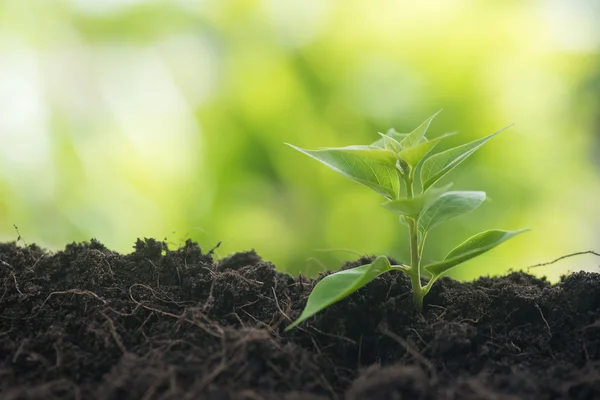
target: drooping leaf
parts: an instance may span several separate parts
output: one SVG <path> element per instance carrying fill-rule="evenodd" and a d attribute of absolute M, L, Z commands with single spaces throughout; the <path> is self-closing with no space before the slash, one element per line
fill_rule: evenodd
<path fill-rule="evenodd" d="M 391 137 L 393 139 L 400 143 L 408 134 L 404 133 L 399 133 L 394 130 L 396 129 L 391 128 L 386 132 L 385 136 Z M 377 147 L 384 148 L 385 144 L 383 138 L 380 138 L 380 139 L 371 144 L 371 146 Z M 382 135 L 381 133 L 378 134 Z"/>
<path fill-rule="evenodd" d="M 443 261 L 430 264 L 423 268 L 430 272 L 435 276 L 442 274 L 454 267 L 464 262 L 480 255 L 490 250 L 511 238 L 528 230 L 526 229 L 514 231 L 491 230 L 480 233 L 468 239 L 450 252 Z"/>
<path fill-rule="evenodd" d="M 432 121 L 441 111 L 440 110 L 431 116 L 427 119 L 420 125 L 403 139 L 401 143 L 403 148 L 408 148 L 416 145 L 422 142 L 422 140 L 428 129 Z"/>
<path fill-rule="evenodd" d="M 447 150 L 434 155 L 424 161 L 421 168 L 421 181 L 424 192 L 446 174 L 456 167 L 489 140 L 512 125 L 510 125 L 488 136 Z"/>
<path fill-rule="evenodd" d="M 457 132 L 451 132 L 438 137 L 427 141 L 426 139 L 421 143 L 414 146 L 403 149 L 401 152 L 397 153 L 398 157 L 405 161 L 413 168 L 417 166 L 431 151 L 441 140 L 456 133 Z"/>
<path fill-rule="evenodd" d="M 374 190 L 389 199 L 397 198 L 400 186 L 399 179 L 399 172 L 395 165 L 397 160 L 395 154 L 388 150 L 370 146 L 353 146 L 338 148 L 328 148 L 317 150 L 307 150 L 288 144 L 295 149 L 321 162 L 329 167 L 353 180 L 362 184 Z"/>
<path fill-rule="evenodd" d="M 306 306 L 300 316 L 291 324 L 286 329 L 286 331 L 291 329 L 310 317 L 329 306 L 343 299 L 367 284 L 378 276 L 393 269 L 392 268 L 386 256 L 380 256 L 370 264 L 351 269 L 340 271 L 327 276 L 317 283 L 308 298 Z"/>
<path fill-rule="evenodd" d="M 422 232 L 426 232 L 441 223 L 450 219 L 467 213 L 479 207 L 486 197 L 485 192 L 479 191 L 451 191 L 442 194 L 435 199 L 419 216 L 419 228 Z M 433 188 L 426 193 L 436 189 Z"/>
<path fill-rule="evenodd" d="M 382 204 L 383 207 L 389 210 L 408 217 L 415 218 L 419 216 L 419 214 L 433 203 L 453 185 L 451 183 L 441 188 L 434 188 L 420 195 L 415 196 L 411 198 L 403 198 L 390 201 Z"/>

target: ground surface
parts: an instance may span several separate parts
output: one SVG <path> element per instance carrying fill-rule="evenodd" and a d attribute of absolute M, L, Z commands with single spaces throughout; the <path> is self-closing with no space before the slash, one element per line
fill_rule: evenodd
<path fill-rule="evenodd" d="M 60 253 L 48 253 L 34 246 L 18 247 L 14 243 L 0 244 L 0 399 L 146 399 L 288 399 L 463 399 L 600 399 L 600 274 L 576 272 L 555 286 L 521 272 L 494 279 L 485 278 L 472 283 L 459 283 L 445 278 L 435 284 L 426 301 L 424 316 L 415 312 L 407 279 L 399 273 L 387 273 L 351 296 L 286 334 L 282 329 L 300 313 L 315 282 L 280 274 L 253 252 L 236 254 L 217 263 L 192 242 L 177 250 L 169 252 L 161 241 L 138 241 L 134 254 L 117 255 L 97 242 L 70 245 Z M 346 268 L 370 261 L 364 258 Z"/>

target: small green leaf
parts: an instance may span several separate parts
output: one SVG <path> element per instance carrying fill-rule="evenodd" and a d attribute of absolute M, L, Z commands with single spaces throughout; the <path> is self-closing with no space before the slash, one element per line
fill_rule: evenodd
<path fill-rule="evenodd" d="M 384 144 L 384 148 L 393 152 L 396 154 L 403 150 L 399 142 L 390 136 L 384 135 L 380 133 L 381 136 Z"/>
<path fill-rule="evenodd" d="M 422 142 L 422 140 L 428 129 L 432 121 L 442 110 L 440 110 L 426 120 L 402 140 L 401 144 L 403 148 L 407 148 L 415 146 Z"/>
<path fill-rule="evenodd" d="M 410 198 L 403 198 L 390 201 L 382 204 L 383 207 L 389 210 L 408 217 L 414 218 L 418 217 L 421 212 L 435 202 L 437 198 L 448 190 L 452 185 L 451 183 L 441 188 L 433 188 L 427 192 Z"/>
<path fill-rule="evenodd" d="M 325 277 L 317 283 L 309 296 L 305 307 L 299 318 L 286 328 L 287 331 L 295 327 L 305 320 L 331 305 L 343 299 L 367 284 L 378 276 L 392 269 L 389 260 L 384 256 L 380 256 L 370 264 L 351 269 L 340 271 Z"/>
<path fill-rule="evenodd" d="M 425 160 L 421 168 L 421 181 L 424 192 L 446 174 L 456 167 L 489 140 L 512 125 L 510 125 L 488 136 L 450 149 L 436 154 Z"/>
<path fill-rule="evenodd" d="M 419 228 L 423 233 L 440 224 L 450 219 L 469 212 L 479 207 L 486 197 L 485 192 L 479 191 L 450 191 L 442 194 L 433 201 L 423 212 L 419 218 Z M 432 189 L 424 193 L 429 193 Z"/>
<path fill-rule="evenodd" d="M 417 166 L 429 153 L 441 140 L 456 133 L 455 132 L 451 132 L 430 140 L 428 142 L 424 137 L 425 141 L 421 143 L 411 147 L 406 148 L 398 153 L 397 151 L 397 156 L 409 164 L 413 168 Z"/>
<path fill-rule="evenodd" d="M 450 252 L 443 261 L 430 264 L 423 268 L 430 272 L 435 276 L 442 274 L 454 267 L 464 262 L 480 255 L 490 250 L 511 238 L 528 230 L 526 229 L 514 231 L 491 230 L 480 233 L 468 239 Z"/>
<path fill-rule="evenodd" d="M 390 137 L 398 142 L 401 142 L 408 134 L 396 132 L 395 129 L 392 128 L 387 131 L 386 136 Z M 377 147 L 384 148 L 385 143 L 383 138 L 380 138 L 380 139 L 371 144 L 371 146 Z"/>
<path fill-rule="evenodd" d="M 400 188 L 399 177 L 399 172 L 396 166 L 397 159 L 394 153 L 388 150 L 370 146 L 353 146 L 338 148 L 328 148 L 317 150 L 307 150 L 288 144 L 293 148 L 321 162 L 336 171 L 355 181 L 360 183 L 374 190 L 387 198 L 392 199 L 397 198 Z"/>
<path fill-rule="evenodd" d="M 400 133 L 396 132 L 394 128 L 390 128 L 386 134 L 387 136 L 391 137 L 397 141 L 400 142 L 406 137 L 408 136 L 408 133 Z"/>

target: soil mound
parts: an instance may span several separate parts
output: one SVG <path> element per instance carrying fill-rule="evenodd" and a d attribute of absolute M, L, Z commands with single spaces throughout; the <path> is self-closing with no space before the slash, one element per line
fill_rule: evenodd
<path fill-rule="evenodd" d="M 416 399 L 447 400 L 492 399 L 600 399 L 600 274 L 577 272 L 554 284 L 520 272 L 463 284 L 445 277 L 436 283 L 425 300 L 425 313 L 419 314 L 413 305 L 409 281 L 402 273 L 386 273 L 342 302 L 327 309 L 289 333 L 282 330 L 299 315 L 316 280 L 283 275 L 252 251 L 235 254 L 217 262 L 190 240 L 177 250 L 169 250 L 164 242 L 148 239 L 137 241 L 134 252 L 125 256 L 111 251 L 97 241 L 68 245 L 63 252 L 51 253 L 36 246 L 19 247 L 14 243 L 0 244 L 0 394 L 1 400 L 104 399 L 178 400 L 183 399 L 309 399 Z M 344 268 L 368 263 L 371 259 L 363 258 Z"/>

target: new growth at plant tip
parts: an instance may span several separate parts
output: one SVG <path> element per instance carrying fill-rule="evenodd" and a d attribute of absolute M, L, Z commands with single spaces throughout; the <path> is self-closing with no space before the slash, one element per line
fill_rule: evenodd
<path fill-rule="evenodd" d="M 418 309 L 422 309 L 424 296 L 428 293 L 435 281 L 452 268 L 484 253 L 524 231 L 488 230 L 472 236 L 449 252 L 443 260 L 425 265 L 421 263 L 425 240 L 429 231 L 443 222 L 476 209 L 487 198 L 484 191 L 450 191 L 451 184 L 438 187 L 434 186 L 440 179 L 466 159 L 506 127 L 490 135 L 435 154 L 430 153 L 440 141 L 455 133 L 450 133 L 431 139 L 424 137 L 437 112 L 410 133 L 399 133 L 392 129 L 369 145 L 360 145 L 337 148 L 324 148 L 317 150 L 307 150 L 288 144 L 295 149 L 317 160 L 345 176 L 372 189 L 387 199 L 383 207 L 397 214 L 408 227 L 410 250 L 410 265 L 391 265 L 387 257 L 379 256 L 370 264 L 334 273 L 323 278 L 314 288 L 301 315 L 286 330 L 291 329 L 318 312 L 350 295 L 380 275 L 393 270 L 402 271 L 410 277 L 414 299 Z M 424 286 L 420 280 L 424 270 L 429 273 L 430 279 Z"/>

